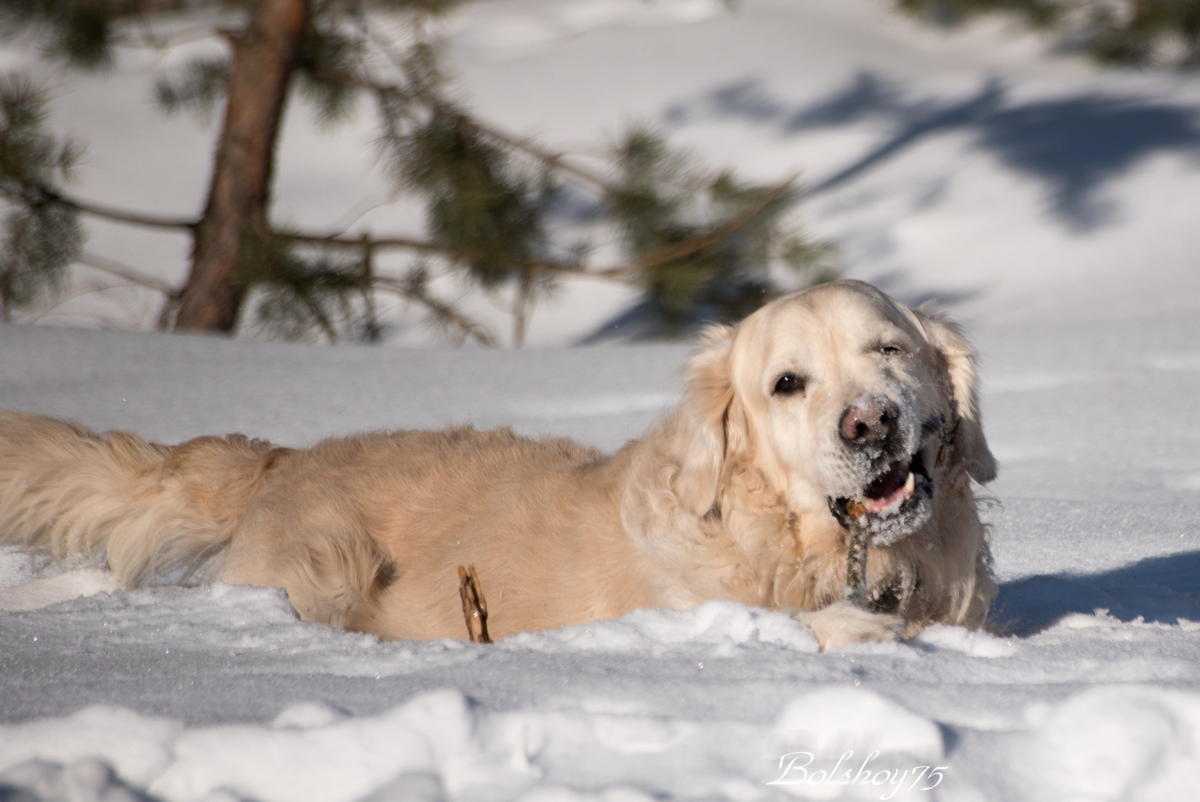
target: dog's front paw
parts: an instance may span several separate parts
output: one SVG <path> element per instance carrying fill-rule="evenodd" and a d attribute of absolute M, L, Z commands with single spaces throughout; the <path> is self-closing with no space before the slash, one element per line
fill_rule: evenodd
<path fill-rule="evenodd" d="M 848 601 L 842 601 L 816 611 L 798 610 L 792 613 L 792 617 L 810 628 L 817 640 L 822 652 L 852 643 L 893 641 L 902 636 L 903 620 L 897 616 L 864 610 Z"/>

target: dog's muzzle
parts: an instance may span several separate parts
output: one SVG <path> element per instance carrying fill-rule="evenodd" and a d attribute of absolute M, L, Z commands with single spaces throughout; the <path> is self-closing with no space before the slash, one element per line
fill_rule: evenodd
<path fill-rule="evenodd" d="M 853 518 L 870 533 L 872 545 L 890 545 L 913 533 L 931 518 L 934 483 L 925 462 L 923 451 L 934 437 L 942 435 L 945 421 L 941 415 L 923 422 L 918 448 L 911 454 L 887 464 L 883 471 L 869 481 L 856 497 L 827 498 L 831 513 L 843 527 L 848 528 Z"/>

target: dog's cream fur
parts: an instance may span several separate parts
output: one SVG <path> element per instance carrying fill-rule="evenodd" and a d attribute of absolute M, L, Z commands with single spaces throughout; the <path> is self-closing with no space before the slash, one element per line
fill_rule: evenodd
<path fill-rule="evenodd" d="M 119 431 L 100 436 L 61 421 L 22 413 L 0 413 L 0 540 L 49 549 L 57 556 L 103 552 L 109 567 L 127 588 L 181 567 L 216 571 L 225 582 L 285 588 L 300 617 L 395 639 L 466 638 L 456 568 L 474 564 L 487 598 L 493 637 L 619 616 L 641 606 L 689 607 L 716 597 L 788 611 L 812 627 L 823 646 L 913 634 L 931 621 L 980 626 L 996 588 L 970 482 L 991 480 L 996 470 L 978 419 L 973 351 L 954 326 L 937 317 L 910 311 L 866 284 L 839 281 L 790 295 L 768 305 L 735 327 L 712 329 L 686 367 L 686 386 L 680 407 L 647 435 L 609 456 L 562 439 L 529 440 L 505 430 L 401 431 L 327 440 L 308 450 L 278 448 L 237 435 L 199 438 L 170 448 Z M 845 603 L 847 532 L 831 513 L 827 498 L 851 494 L 871 480 L 837 437 L 844 410 L 866 396 L 891 398 L 910 450 L 923 449 L 935 489 L 929 518 L 915 532 L 869 551 L 869 588 L 879 612 L 863 612 Z M 956 421 L 953 440 L 916 443 L 913 425 L 932 418 Z M 785 371 L 805 377 L 804 392 L 783 397 L 772 389 Z"/>

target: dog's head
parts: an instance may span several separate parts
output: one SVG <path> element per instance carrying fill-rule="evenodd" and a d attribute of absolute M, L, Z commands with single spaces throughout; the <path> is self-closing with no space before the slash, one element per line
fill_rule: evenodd
<path fill-rule="evenodd" d="M 769 304 L 733 328 L 715 328 L 687 367 L 687 388 L 681 410 L 685 419 L 676 441 L 681 467 L 672 487 L 677 497 L 693 514 L 702 515 L 716 503 L 723 474 L 732 463 L 752 463 L 796 511 L 826 509 L 844 526 L 852 516 L 869 529 L 876 544 L 894 543 L 919 529 L 929 519 L 939 478 L 958 468 L 983 483 L 995 477 L 996 466 L 980 428 L 973 350 L 956 327 L 938 316 L 910 310 L 867 284 L 843 280 L 794 293 Z"/>

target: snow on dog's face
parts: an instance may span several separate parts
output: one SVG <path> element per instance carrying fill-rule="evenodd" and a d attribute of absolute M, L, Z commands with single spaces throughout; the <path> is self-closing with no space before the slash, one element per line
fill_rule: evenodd
<path fill-rule="evenodd" d="M 734 329 L 721 332 L 690 362 L 688 404 L 707 394 L 710 425 L 718 425 L 710 410 L 721 407 L 717 439 L 722 447 L 717 462 L 751 461 L 786 498 L 793 512 L 826 510 L 844 527 L 852 517 L 867 527 L 875 544 L 888 545 L 912 534 L 930 518 L 937 484 L 939 450 L 953 442 L 971 475 L 982 482 L 992 479 L 996 470 L 977 419 L 973 352 L 955 328 L 939 319 L 912 312 L 867 284 L 837 281 L 787 296 L 764 307 Z"/>

